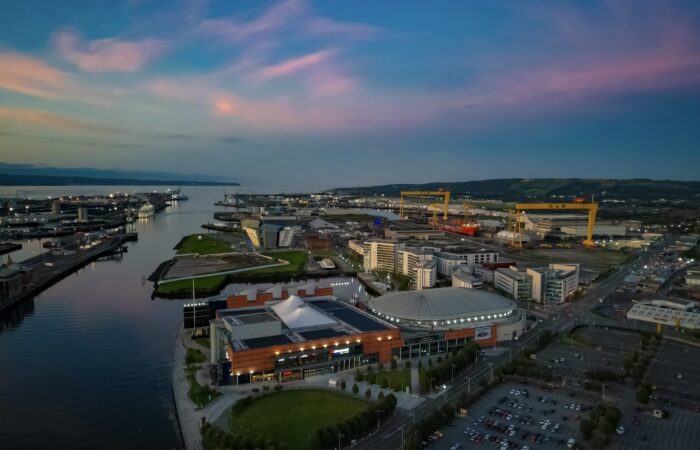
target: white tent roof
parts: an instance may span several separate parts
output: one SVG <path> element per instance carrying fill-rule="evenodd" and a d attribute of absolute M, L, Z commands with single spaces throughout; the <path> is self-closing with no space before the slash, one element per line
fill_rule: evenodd
<path fill-rule="evenodd" d="M 322 326 L 332 326 L 337 324 L 337 322 L 319 311 L 308 305 L 297 296 L 293 295 L 286 299 L 276 304 L 271 307 L 275 313 L 285 324 L 290 329 L 297 329 Z"/>

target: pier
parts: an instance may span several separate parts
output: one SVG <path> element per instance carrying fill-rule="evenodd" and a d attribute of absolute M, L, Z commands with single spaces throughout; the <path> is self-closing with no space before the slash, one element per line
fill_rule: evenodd
<path fill-rule="evenodd" d="M 22 292 L 5 302 L 0 304 L 0 311 L 28 298 L 32 298 L 59 281 L 93 261 L 101 258 L 118 254 L 124 251 L 124 243 L 131 241 L 136 241 L 138 237 L 137 233 L 121 233 L 104 239 L 100 244 L 88 249 L 72 251 L 47 251 L 19 263 L 22 267 L 31 271 L 32 281 Z"/>

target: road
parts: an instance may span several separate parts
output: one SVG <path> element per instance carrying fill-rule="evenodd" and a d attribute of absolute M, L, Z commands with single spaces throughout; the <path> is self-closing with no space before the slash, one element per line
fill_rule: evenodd
<path fill-rule="evenodd" d="M 648 251 L 640 252 L 638 257 L 621 266 L 609 276 L 591 286 L 573 302 L 557 308 L 556 314 L 550 314 L 550 319 L 543 319 L 537 327 L 514 344 L 507 347 L 507 351 L 498 356 L 482 358 L 474 365 L 456 377 L 454 381 L 436 398 L 425 401 L 420 406 L 409 413 L 399 411 L 381 426 L 380 430 L 374 435 L 354 447 L 363 450 L 367 449 L 392 450 L 402 448 L 402 430 L 408 430 L 411 426 L 439 408 L 441 404 L 454 400 L 471 387 L 471 383 L 476 383 L 474 389 L 478 388 L 480 379 L 491 374 L 491 368 L 496 367 L 537 339 L 546 330 L 556 333 L 571 329 L 578 323 L 583 323 L 587 320 L 594 320 L 602 325 L 607 325 L 606 320 L 592 315 L 590 311 L 600 299 L 615 291 L 635 265 L 643 265 L 662 252 L 664 247 L 674 238 L 670 235 L 661 243 Z M 621 325 L 615 321 L 616 326 Z M 614 321 L 610 320 L 612 326 Z"/>

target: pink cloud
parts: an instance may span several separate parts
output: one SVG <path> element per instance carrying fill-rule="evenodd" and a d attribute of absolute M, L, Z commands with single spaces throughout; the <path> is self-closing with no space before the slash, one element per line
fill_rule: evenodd
<path fill-rule="evenodd" d="M 382 30 L 378 27 L 360 23 L 339 22 L 325 17 L 315 17 L 305 22 L 304 29 L 308 34 L 317 35 L 332 35 L 341 36 L 350 39 L 360 40 L 374 38 L 381 34 Z"/>
<path fill-rule="evenodd" d="M 0 106 L 0 118 L 22 124 L 35 125 L 41 125 L 65 131 L 100 133 L 114 133 L 120 131 L 120 127 L 93 124 L 66 117 L 45 111 L 22 108 L 6 107 Z"/>
<path fill-rule="evenodd" d="M 53 42 L 60 55 L 67 60 L 75 64 L 83 70 L 90 72 L 130 72 L 137 71 L 164 51 L 165 45 L 162 41 L 155 39 L 146 39 L 139 41 L 125 41 L 111 38 L 85 42 L 75 30 L 65 29 L 54 33 Z"/>
<path fill-rule="evenodd" d="M 357 86 L 356 80 L 350 77 L 340 74 L 332 73 L 326 73 L 313 76 L 310 78 L 309 87 L 310 92 L 313 96 L 320 97 L 331 97 L 345 95 L 355 90 Z"/>
<path fill-rule="evenodd" d="M 255 19 L 247 20 L 241 17 L 234 17 L 204 20 L 199 27 L 202 32 L 234 42 L 252 38 L 267 37 L 281 31 L 291 31 L 299 35 L 328 36 L 342 37 L 347 39 L 356 40 L 368 39 L 378 36 L 383 31 L 378 27 L 361 23 L 341 22 L 316 14 L 303 0 L 287 0 L 274 4 Z"/>
<path fill-rule="evenodd" d="M 288 59 L 276 64 L 264 67 L 259 71 L 258 76 L 259 79 L 267 79 L 291 75 L 299 72 L 328 60 L 332 56 L 332 52 L 328 51 L 321 51 L 309 54 L 300 57 Z"/>
<path fill-rule="evenodd" d="M 546 66 L 528 70 L 524 69 L 506 79 L 492 79 L 479 86 L 464 91 L 462 98 L 468 105 L 483 107 L 519 104 L 527 105 L 535 99 L 545 104 L 557 105 L 564 101 L 592 99 L 611 94 L 660 90 L 674 87 L 700 84 L 700 51 L 683 46 L 667 45 L 665 43 L 655 48 L 634 52 L 600 54 L 582 57 L 575 61 L 564 64 L 552 63 Z"/>
<path fill-rule="evenodd" d="M 27 95 L 52 99 L 57 98 L 60 92 L 70 85 L 70 77 L 65 73 L 50 66 L 38 59 L 20 55 L 7 53 L 0 53 L 0 88 L 21 93 Z"/>
<path fill-rule="evenodd" d="M 238 41 L 274 31 L 279 30 L 285 27 L 296 18 L 303 14 L 306 10 L 305 4 L 299 0 L 287 0 L 275 4 L 267 10 L 258 18 L 248 21 L 243 20 L 239 18 L 209 19 L 202 22 L 200 26 L 200 30 L 206 33 L 234 41 Z"/>

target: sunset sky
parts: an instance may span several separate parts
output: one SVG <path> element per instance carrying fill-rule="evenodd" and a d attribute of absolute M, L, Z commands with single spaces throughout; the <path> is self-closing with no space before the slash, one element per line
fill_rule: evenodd
<path fill-rule="evenodd" d="M 170 172 L 240 182 L 248 185 L 308 189 L 358 185 L 516 177 L 587 177 L 700 179 L 700 1 L 684 1 L 316 1 L 96 0 L 92 1 L 8 0 L 0 2 L 0 163 Z"/>

